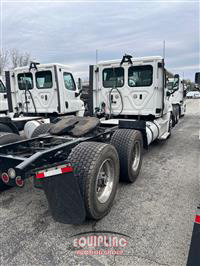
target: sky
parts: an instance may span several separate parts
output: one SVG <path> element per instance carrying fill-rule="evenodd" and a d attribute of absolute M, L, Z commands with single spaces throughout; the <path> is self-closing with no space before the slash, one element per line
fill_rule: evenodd
<path fill-rule="evenodd" d="M 95 64 L 96 60 L 96 49 L 98 52 L 98 60 L 120 59 L 126 53 L 130 54 L 134 57 L 158 55 L 163 55 L 163 40 L 165 40 L 165 56 L 166 68 L 173 73 L 178 73 L 186 78 L 190 78 L 193 82 L 195 72 L 200 71 L 200 38 L 199 34 L 200 28 L 200 15 L 199 2 L 190 0 L 183 1 L 170 0 L 172 1 L 133 1 L 112 1 L 98 0 L 79 1 L 75 0 L 70 2 L 66 0 L 61 1 L 15 0 L 1 0 L 1 48 L 5 49 L 11 49 L 15 48 L 22 52 L 29 52 L 34 60 L 44 63 L 50 63 L 52 62 L 63 63 L 71 66 L 76 75 L 86 79 L 88 76 L 88 68 L 90 64 Z"/>

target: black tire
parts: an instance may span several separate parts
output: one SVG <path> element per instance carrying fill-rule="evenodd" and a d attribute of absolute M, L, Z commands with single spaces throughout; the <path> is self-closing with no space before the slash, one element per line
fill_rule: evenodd
<path fill-rule="evenodd" d="M 171 136 L 171 133 L 173 125 L 173 117 L 171 113 L 170 118 L 168 130 L 169 134 L 168 138 L 172 137 Z"/>
<path fill-rule="evenodd" d="M 135 181 L 139 174 L 142 162 L 143 139 L 140 131 L 128 129 L 120 129 L 116 131 L 115 131 L 111 139 L 111 143 L 116 149 L 118 153 L 120 161 L 120 180 L 133 183 Z M 134 168 L 132 167 L 135 162 L 135 166 Z"/>
<path fill-rule="evenodd" d="M 174 112 L 172 112 L 172 126 L 173 128 L 176 124 L 176 118 Z"/>
<path fill-rule="evenodd" d="M 176 112 L 177 116 L 177 124 L 179 122 L 180 116 L 180 112 L 178 104 L 177 107 L 175 108 L 177 108 Z"/>
<path fill-rule="evenodd" d="M 2 123 L 0 123 L 0 132 L 6 132 L 13 133 L 12 129 L 8 126 Z"/>
<path fill-rule="evenodd" d="M 48 124 L 42 124 L 35 129 L 32 134 L 31 137 L 32 138 L 38 137 L 40 135 L 45 134 L 49 132 L 52 126 L 52 124 L 50 123 Z"/>
<path fill-rule="evenodd" d="M 105 216 L 110 210 L 115 197 L 119 180 L 119 160 L 118 155 L 116 149 L 112 145 L 95 142 L 83 142 L 75 147 L 71 152 L 68 158 L 72 165 L 74 169 L 74 173 L 79 183 L 80 191 L 84 201 L 86 212 L 87 217 L 97 220 Z M 107 163 L 109 162 L 112 169 L 113 182 L 111 190 L 108 195 L 108 197 L 103 203 L 102 199 L 98 198 L 98 191 L 96 186 L 98 186 L 97 177 L 103 163 Z M 106 190 L 106 183 L 104 188 L 102 188 L 103 192 L 107 191 Z"/>
<path fill-rule="evenodd" d="M 24 139 L 20 136 L 16 134 L 12 133 L 4 132 L 0 132 L 0 145 L 8 144 L 11 143 L 23 140 Z"/>

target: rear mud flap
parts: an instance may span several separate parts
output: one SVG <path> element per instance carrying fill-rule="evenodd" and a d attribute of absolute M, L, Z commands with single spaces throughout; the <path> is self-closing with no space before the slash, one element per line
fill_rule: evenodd
<path fill-rule="evenodd" d="M 194 225 L 192 235 L 191 243 L 188 257 L 187 266 L 195 266 L 200 265 L 200 220 L 199 223 L 196 223 L 195 221 Z"/>
<path fill-rule="evenodd" d="M 80 224 L 84 222 L 86 217 L 86 213 L 83 199 L 82 198 L 77 180 L 73 173 L 67 173 L 45 178 L 41 180 L 43 188 L 47 198 L 50 210 L 55 221 L 62 223 L 69 224 Z"/>

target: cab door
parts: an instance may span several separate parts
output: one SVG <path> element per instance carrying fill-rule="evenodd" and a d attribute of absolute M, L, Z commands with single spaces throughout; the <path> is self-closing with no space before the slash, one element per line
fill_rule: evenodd
<path fill-rule="evenodd" d="M 61 79 L 61 87 L 60 91 L 61 99 L 61 109 L 63 113 L 71 113 L 78 112 L 82 107 L 82 101 L 81 101 L 79 96 L 78 95 L 78 90 L 76 87 L 76 86 L 72 73 L 64 69 L 62 69 L 61 74 L 60 81 Z"/>
<path fill-rule="evenodd" d="M 0 81 L 0 112 L 3 112 L 8 111 L 8 106 L 7 95 L 6 88 L 1 80 Z"/>

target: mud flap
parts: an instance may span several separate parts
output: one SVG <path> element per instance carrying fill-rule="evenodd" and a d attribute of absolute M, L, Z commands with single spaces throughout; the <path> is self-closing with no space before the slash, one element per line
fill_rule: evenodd
<path fill-rule="evenodd" d="M 188 257 L 187 266 L 195 266 L 200 265 L 200 207 L 198 207 L 193 229 L 191 243 Z"/>
<path fill-rule="evenodd" d="M 86 213 L 83 199 L 82 198 L 77 180 L 73 173 L 64 173 L 66 174 L 61 174 L 49 177 L 42 179 L 42 185 L 47 198 L 50 210 L 55 221 L 62 223 L 69 224 L 80 224 L 84 222 L 86 217 Z"/>

